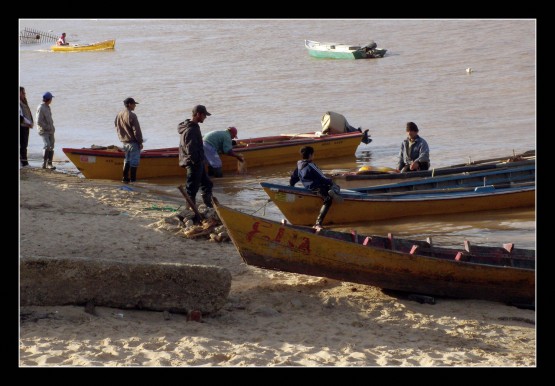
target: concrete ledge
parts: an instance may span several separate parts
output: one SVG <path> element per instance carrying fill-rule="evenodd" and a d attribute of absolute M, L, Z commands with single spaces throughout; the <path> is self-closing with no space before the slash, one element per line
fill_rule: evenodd
<path fill-rule="evenodd" d="M 94 258 L 74 257 L 76 258 L 21 258 L 20 263 L 20 306 L 36 306 L 82 304 L 93 301 L 95 305 L 120 308 L 132 308 L 161 311 L 165 310 L 178 313 L 187 313 L 193 310 L 198 310 L 205 314 L 217 311 L 226 303 L 231 285 L 231 274 L 227 269 L 214 266 L 175 264 L 157 264 L 137 262 L 128 263 Z"/>

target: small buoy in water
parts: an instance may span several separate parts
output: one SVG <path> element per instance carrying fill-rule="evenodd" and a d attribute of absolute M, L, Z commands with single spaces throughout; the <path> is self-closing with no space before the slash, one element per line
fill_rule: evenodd
<path fill-rule="evenodd" d="M 473 69 L 469 67 L 467 69 L 466 67 L 466 72 L 469 74 L 473 72 Z"/>

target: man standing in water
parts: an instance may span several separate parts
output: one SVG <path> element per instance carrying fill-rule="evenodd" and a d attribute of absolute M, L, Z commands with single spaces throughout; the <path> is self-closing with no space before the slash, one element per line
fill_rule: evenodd
<path fill-rule="evenodd" d="M 236 158 L 240 163 L 244 162 L 243 156 L 235 153 L 233 150 L 233 139 L 237 139 L 237 129 L 234 127 L 229 127 L 223 131 L 211 131 L 203 136 L 204 151 L 208 165 L 208 176 L 221 177 L 223 176 L 222 167 L 222 161 L 219 155 L 219 153 L 228 155 Z"/>
<path fill-rule="evenodd" d="M 136 181 L 137 170 L 140 162 L 140 152 L 143 147 L 143 138 L 142 133 L 137 116 L 133 111 L 138 103 L 134 99 L 129 97 L 123 101 L 125 108 L 119 112 L 115 119 L 115 125 L 119 140 L 123 143 L 123 147 L 125 152 L 125 157 L 123 171 L 123 177 L 122 182 L 127 183 Z"/>
<path fill-rule="evenodd" d="M 196 205 L 196 195 L 200 187 L 203 202 L 207 207 L 212 208 L 212 192 L 213 184 L 206 172 L 205 165 L 205 155 L 203 145 L 203 140 L 200 128 L 199 123 L 203 123 L 207 116 L 211 115 L 203 105 L 196 105 L 192 111 L 192 118 L 178 124 L 178 132 L 180 136 L 179 155 L 179 165 L 187 169 L 186 186 L 186 191 L 192 200 Z"/>

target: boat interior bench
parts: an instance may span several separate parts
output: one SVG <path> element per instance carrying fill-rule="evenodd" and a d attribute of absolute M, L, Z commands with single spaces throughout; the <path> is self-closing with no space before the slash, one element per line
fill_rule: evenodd
<path fill-rule="evenodd" d="M 463 262 L 468 262 L 504 266 L 535 269 L 535 251 L 524 249 L 515 248 L 513 243 L 503 244 L 503 247 L 476 246 L 471 244 L 468 240 L 464 240 L 464 250 L 452 248 L 436 247 L 432 246 L 432 240 L 428 236 L 427 241 L 402 239 L 396 239 L 390 232 L 387 237 L 358 235 L 356 231 L 352 230 L 350 233 L 340 233 L 329 231 L 329 236 L 340 239 L 368 246 L 413 254 Z"/>

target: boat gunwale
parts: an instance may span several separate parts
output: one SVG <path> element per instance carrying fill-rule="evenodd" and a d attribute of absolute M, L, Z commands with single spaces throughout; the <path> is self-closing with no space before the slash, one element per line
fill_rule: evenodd
<path fill-rule="evenodd" d="M 344 200 L 358 202 L 384 202 L 388 201 L 408 203 L 406 202 L 413 202 L 443 200 L 451 200 L 463 198 L 479 198 L 490 197 L 498 195 L 517 194 L 524 193 L 537 190 L 535 184 L 531 182 L 521 186 L 514 186 L 495 189 L 494 191 L 479 192 L 471 189 L 464 191 L 447 191 L 450 189 L 438 190 L 436 194 L 435 192 L 422 193 L 417 190 L 385 193 L 366 194 L 355 191 L 343 190 L 341 194 Z M 318 197 L 318 195 L 310 190 L 303 187 L 290 186 L 263 182 L 259 182 L 263 189 L 272 191 L 301 196 Z"/>
<path fill-rule="evenodd" d="M 243 146 L 234 146 L 233 150 L 237 152 L 250 152 L 258 150 L 263 150 L 274 149 L 291 146 L 296 146 L 302 144 L 324 143 L 338 140 L 362 137 L 364 135 L 359 132 L 346 133 L 317 137 L 300 138 L 296 139 L 285 140 L 281 143 L 269 144 L 259 144 L 253 143 L 251 147 Z M 108 157 L 119 157 L 125 154 L 123 151 L 83 148 L 79 149 L 75 148 L 61 148 L 64 153 L 71 153 L 77 155 L 92 155 Z M 178 147 L 170 147 L 172 148 L 148 149 L 141 151 L 141 157 L 158 158 L 179 156 Z M 255 140 L 258 138 L 252 138 L 247 140 Z"/>

